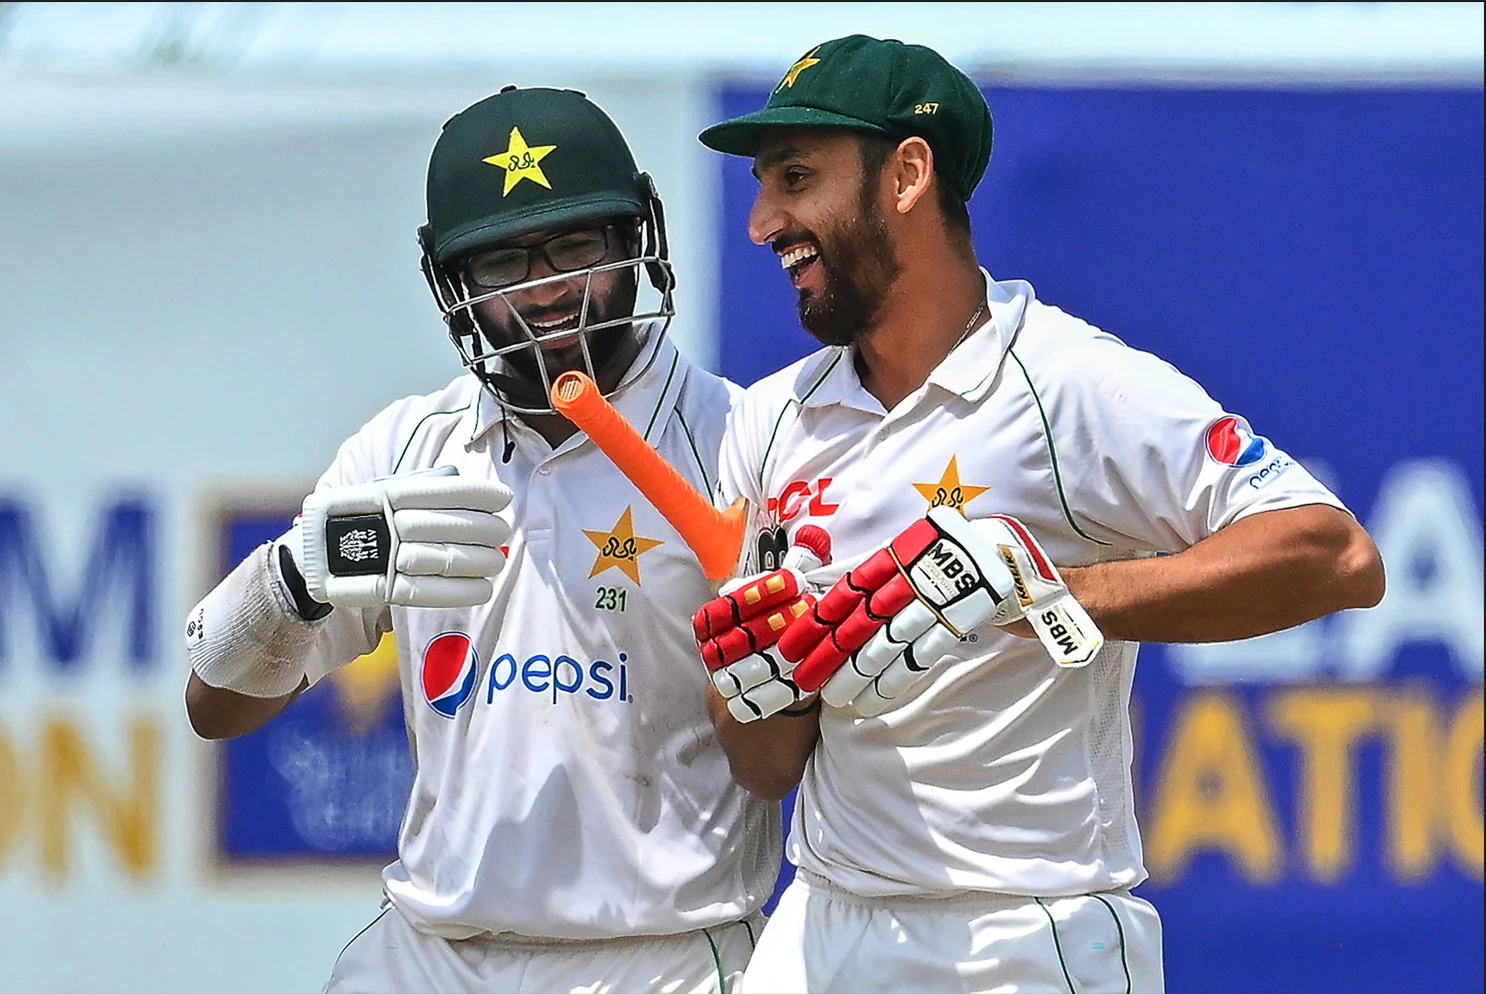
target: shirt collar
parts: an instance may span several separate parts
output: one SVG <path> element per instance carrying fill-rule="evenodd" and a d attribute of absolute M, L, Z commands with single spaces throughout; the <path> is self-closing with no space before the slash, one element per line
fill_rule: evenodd
<path fill-rule="evenodd" d="M 638 366 L 649 362 L 649 367 L 639 378 L 623 386 L 619 392 L 608 397 L 609 402 L 649 441 L 657 434 L 675 405 L 685 377 L 679 352 L 668 336 L 652 334 L 645 347 L 635 361 Z M 501 405 L 488 387 L 482 387 L 470 415 L 471 430 L 465 446 L 473 447 L 479 439 L 507 418 L 515 416 Z"/>
<path fill-rule="evenodd" d="M 982 266 L 980 270 L 986 284 L 986 298 L 989 318 L 957 345 L 929 375 L 927 382 L 971 400 L 980 399 L 994 381 L 1020 327 L 1028 304 L 1035 299 L 1033 288 L 1024 280 L 996 282 Z M 850 347 L 830 347 L 816 354 L 813 360 L 803 364 L 795 383 L 796 396 L 803 408 L 839 404 L 879 412 L 882 408 L 860 383 Z"/>
<path fill-rule="evenodd" d="M 972 401 L 985 395 L 1000 369 L 1022 323 L 1027 305 L 1035 298 L 1031 285 L 1021 280 L 995 282 L 983 267 L 981 272 L 985 279 L 989 318 L 957 345 L 929 375 L 928 382 Z"/>

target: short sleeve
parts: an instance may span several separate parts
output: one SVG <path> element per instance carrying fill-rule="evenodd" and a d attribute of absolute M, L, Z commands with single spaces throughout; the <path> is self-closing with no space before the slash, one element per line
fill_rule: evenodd
<path fill-rule="evenodd" d="M 1058 450 L 1072 455 L 1074 469 L 1067 472 L 1073 513 L 1084 524 L 1118 543 L 1143 551 L 1174 552 L 1193 545 L 1240 518 L 1263 511 L 1322 503 L 1346 510 L 1344 504 L 1309 471 L 1242 416 L 1225 409 L 1196 382 L 1159 357 L 1124 345 L 1112 336 L 1098 336 L 1072 371 L 1066 361 L 1049 363 L 1048 413 Z"/>

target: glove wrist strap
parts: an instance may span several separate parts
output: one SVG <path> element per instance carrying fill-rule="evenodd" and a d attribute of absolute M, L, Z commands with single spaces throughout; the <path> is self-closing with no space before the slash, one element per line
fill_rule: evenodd
<path fill-rule="evenodd" d="M 283 579 L 285 588 L 291 599 L 298 615 L 305 621 L 314 621 L 319 620 L 330 614 L 333 609 L 332 605 L 315 600 L 310 596 L 305 581 L 296 564 L 289 546 L 285 544 L 278 544 L 279 572 Z"/>

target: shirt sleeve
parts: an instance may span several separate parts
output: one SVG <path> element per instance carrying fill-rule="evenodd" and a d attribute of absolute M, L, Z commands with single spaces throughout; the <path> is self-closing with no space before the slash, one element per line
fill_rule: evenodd
<path fill-rule="evenodd" d="M 1048 413 L 1058 450 L 1074 454 L 1073 471 L 1064 475 L 1075 517 L 1115 543 L 1150 552 L 1175 552 L 1191 546 L 1237 520 L 1259 512 L 1320 503 L 1347 510 L 1343 503 L 1300 463 L 1237 414 L 1223 408 L 1199 384 L 1162 359 L 1101 334 L 1078 360 L 1078 372 L 1052 379 Z"/>

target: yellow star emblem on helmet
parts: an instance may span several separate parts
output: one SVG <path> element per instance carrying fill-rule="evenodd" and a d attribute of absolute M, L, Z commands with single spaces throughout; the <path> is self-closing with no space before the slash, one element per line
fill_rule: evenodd
<path fill-rule="evenodd" d="M 583 529 L 584 533 L 599 551 L 590 573 L 590 579 L 611 568 L 617 568 L 637 584 L 641 582 L 638 559 L 640 555 L 662 544 L 662 540 L 635 536 L 632 519 L 632 508 L 627 506 L 611 531 Z"/>
<path fill-rule="evenodd" d="M 558 147 L 554 145 L 529 146 L 518 127 L 513 127 L 510 133 L 508 147 L 505 151 L 486 157 L 482 161 L 505 170 L 503 198 L 522 180 L 529 180 L 550 190 L 551 185 L 540 166 L 541 161 Z"/>
<path fill-rule="evenodd" d="M 913 483 L 913 487 L 929 502 L 931 508 L 946 505 L 964 514 L 964 505 L 989 490 L 991 487 L 973 486 L 961 483 L 958 470 L 956 457 L 952 456 L 940 480 L 936 483 Z"/>
<path fill-rule="evenodd" d="M 792 65 L 776 89 L 776 91 L 787 87 L 792 89 L 801 72 L 821 62 L 815 55 L 820 51 L 818 46 Z"/>

